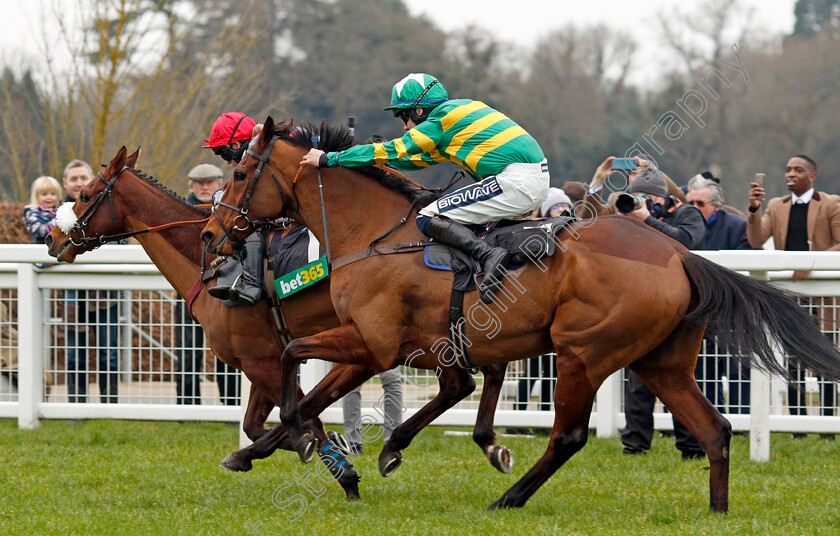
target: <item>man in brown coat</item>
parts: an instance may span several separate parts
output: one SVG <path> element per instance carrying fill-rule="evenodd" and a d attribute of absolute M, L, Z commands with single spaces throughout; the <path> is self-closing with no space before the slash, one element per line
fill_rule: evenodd
<path fill-rule="evenodd" d="M 811 250 L 815 251 L 840 250 L 840 202 L 836 196 L 814 190 L 813 184 L 817 175 L 817 167 L 813 159 L 805 155 L 796 155 L 787 162 L 785 177 L 790 195 L 770 199 L 766 212 L 762 214 L 761 204 L 764 200 L 765 189 L 757 183 L 751 184 L 747 231 L 750 244 L 755 248 L 761 248 L 763 244 L 771 235 L 774 239 L 775 249 L 793 251 Z M 807 272 L 799 272 L 795 279 L 803 279 L 809 276 Z M 799 205 L 807 205 L 801 208 L 794 208 Z"/>
<path fill-rule="evenodd" d="M 817 166 L 814 160 L 807 155 L 799 154 L 794 156 L 787 162 L 785 178 L 790 195 L 770 199 L 766 212 L 762 214 L 761 206 L 765 192 L 763 185 L 755 182 L 751 184 L 747 229 L 748 240 L 753 248 L 760 248 L 769 237 L 773 235 L 775 249 L 789 251 L 815 251 L 840 250 L 840 198 L 815 190 L 813 185 L 817 175 Z M 791 415 L 806 414 L 804 384 L 801 391 L 791 384 L 788 390 L 788 401 Z M 834 415 L 835 395 L 834 384 L 819 381 L 824 415 Z M 793 280 L 803 280 L 809 276 L 809 271 L 795 271 Z M 804 383 L 804 371 L 791 369 L 798 379 Z M 794 434 L 799 437 L 805 434 Z"/>

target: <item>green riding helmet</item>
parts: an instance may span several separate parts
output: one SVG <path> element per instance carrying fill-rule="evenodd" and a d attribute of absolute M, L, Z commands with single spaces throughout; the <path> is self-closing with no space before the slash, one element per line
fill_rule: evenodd
<path fill-rule="evenodd" d="M 393 86 L 390 105 L 384 108 L 385 111 L 416 108 L 433 108 L 449 99 L 447 89 L 433 76 L 423 73 L 411 73 Z"/>

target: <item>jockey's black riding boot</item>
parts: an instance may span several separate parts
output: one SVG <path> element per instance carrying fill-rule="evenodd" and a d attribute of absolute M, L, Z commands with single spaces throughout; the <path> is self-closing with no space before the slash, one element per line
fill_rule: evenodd
<path fill-rule="evenodd" d="M 239 264 L 234 271 L 223 270 L 224 274 L 219 276 L 216 286 L 208 290 L 209 294 L 214 297 L 247 305 L 253 305 L 260 299 L 262 292 L 262 259 L 261 242 L 258 235 L 254 235 L 245 241 L 244 248 L 226 262 Z M 235 275 L 231 280 L 230 275 Z"/>
<path fill-rule="evenodd" d="M 435 216 L 431 218 L 428 228 L 428 236 L 434 239 L 458 249 L 474 258 L 482 265 L 484 280 L 480 287 L 480 296 L 482 301 L 487 304 L 492 303 L 494 296 L 493 288 L 502 284 L 503 268 L 508 256 L 507 252 L 501 248 L 494 248 L 478 238 L 470 229 L 454 221 Z"/>

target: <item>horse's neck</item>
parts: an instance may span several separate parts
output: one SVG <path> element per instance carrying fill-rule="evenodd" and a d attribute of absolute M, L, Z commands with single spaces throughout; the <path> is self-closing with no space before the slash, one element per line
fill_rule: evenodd
<path fill-rule="evenodd" d="M 141 234 L 135 236 L 160 272 L 181 295 L 186 297 L 199 277 L 202 246 L 199 238 L 202 228 L 202 224 L 193 223 L 174 227 L 160 231 Z M 128 196 L 126 200 L 127 218 L 127 231 L 137 231 L 151 227 L 178 221 L 199 221 L 203 218 L 189 207 L 151 185 L 147 185 L 143 190 L 144 194 Z"/>
<path fill-rule="evenodd" d="M 343 168 L 337 168 L 323 178 L 325 201 L 331 251 L 333 258 L 367 248 L 371 241 L 389 232 L 409 214 L 411 203 L 402 195 L 357 172 Z M 320 195 L 316 182 L 314 187 L 303 188 L 298 194 L 299 212 L 302 220 L 324 246 L 325 237 Z M 414 224 L 413 217 L 391 233 L 386 242 L 422 239 L 422 235 Z"/>

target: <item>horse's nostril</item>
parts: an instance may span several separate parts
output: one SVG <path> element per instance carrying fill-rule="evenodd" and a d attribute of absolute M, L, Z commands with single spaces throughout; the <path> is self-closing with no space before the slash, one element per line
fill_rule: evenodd
<path fill-rule="evenodd" d="M 201 239 L 205 245 L 209 245 L 213 242 L 214 238 L 214 233 L 210 231 L 205 231 L 201 233 Z"/>
<path fill-rule="evenodd" d="M 45 238 L 45 244 L 49 247 L 47 248 L 52 248 L 53 243 L 53 239 L 52 235 L 48 234 Z"/>

